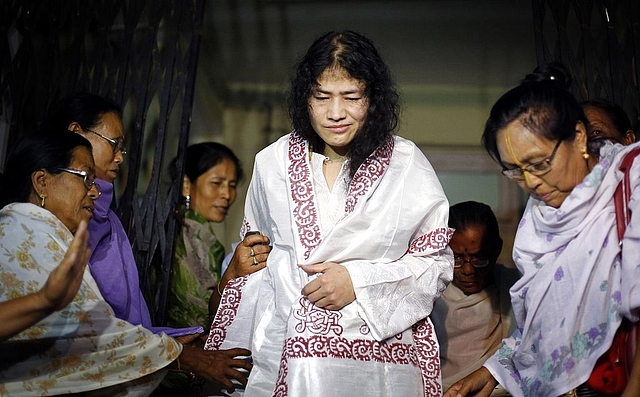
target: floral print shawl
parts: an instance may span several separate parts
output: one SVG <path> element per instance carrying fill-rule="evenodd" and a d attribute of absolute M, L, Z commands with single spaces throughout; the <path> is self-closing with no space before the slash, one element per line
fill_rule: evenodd
<path fill-rule="evenodd" d="M 87 266 L 81 286 L 74 300 L 65 308 L 50 315 L 38 323 L 10 339 L 0 342 L 1 359 L 0 368 L 0 396 L 30 396 L 85 392 L 117 385 L 136 380 L 164 368 L 180 354 L 182 346 L 165 334 L 155 335 L 141 326 L 134 326 L 127 322 L 116 318 L 113 311 L 103 298 Z M 73 238 L 68 229 L 50 212 L 35 205 L 27 203 L 13 203 L 0 210 L 0 300 L 4 301 L 34 292 L 42 288 L 50 273 L 61 261 Z"/>

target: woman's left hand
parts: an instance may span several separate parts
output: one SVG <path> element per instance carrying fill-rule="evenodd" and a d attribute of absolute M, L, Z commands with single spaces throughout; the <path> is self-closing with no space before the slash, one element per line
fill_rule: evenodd
<path fill-rule="evenodd" d="M 252 234 L 246 236 L 236 247 L 234 253 L 221 283 L 221 287 L 225 285 L 229 280 L 251 274 L 266 267 L 266 262 L 269 254 L 272 248 L 269 244 L 270 242 L 268 237 L 261 234 Z"/>
<path fill-rule="evenodd" d="M 247 234 L 243 240 L 237 245 L 227 268 L 221 278 L 219 283 L 216 287 L 216 291 L 212 293 L 209 302 L 209 316 L 214 316 L 217 311 L 224 288 L 229 281 L 236 278 L 249 275 L 265 268 L 268 256 L 272 249 L 269 238 L 259 233 Z"/>
<path fill-rule="evenodd" d="M 303 270 L 310 275 L 320 273 L 321 275 L 309 283 L 303 289 L 301 293 L 317 306 L 323 308 L 330 310 L 339 310 L 356 299 L 355 293 L 349 273 L 345 267 L 335 262 L 326 262 L 312 265 L 299 265 Z"/>
<path fill-rule="evenodd" d="M 74 298 L 83 280 L 83 275 L 92 252 L 87 247 L 89 238 L 88 225 L 87 221 L 82 221 L 79 225 L 72 242 L 60 265 L 55 268 L 50 274 L 45 284 L 39 293 L 42 295 L 45 308 L 52 310 L 60 310 L 67 306 Z"/>

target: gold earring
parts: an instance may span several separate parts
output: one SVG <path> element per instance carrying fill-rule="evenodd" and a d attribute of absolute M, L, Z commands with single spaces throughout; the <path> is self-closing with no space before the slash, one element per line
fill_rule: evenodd
<path fill-rule="evenodd" d="M 44 208 L 45 206 L 45 201 L 46 195 L 42 194 L 39 195 L 39 196 L 41 199 L 41 207 Z"/>
<path fill-rule="evenodd" d="M 585 161 L 589 159 L 590 155 L 587 152 L 586 146 L 585 148 L 584 146 L 581 150 L 582 156 Z"/>

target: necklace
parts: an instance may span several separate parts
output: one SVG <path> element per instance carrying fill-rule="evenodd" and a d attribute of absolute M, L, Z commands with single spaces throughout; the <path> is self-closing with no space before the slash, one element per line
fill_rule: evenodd
<path fill-rule="evenodd" d="M 320 152 L 315 152 L 317 153 L 324 156 L 323 164 L 334 163 L 344 163 L 348 158 L 348 156 L 344 156 L 338 155 L 336 153 L 336 156 L 332 158 L 328 156 L 324 155 L 324 153 Z M 309 160 L 311 160 L 313 151 L 312 147 L 309 147 Z"/>
<path fill-rule="evenodd" d="M 332 158 L 328 156 L 325 156 L 325 158 L 323 161 L 323 163 L 327 164 L 328 163 L 343 163 L 349 158 L 346 156 L 337 156 Z"/>

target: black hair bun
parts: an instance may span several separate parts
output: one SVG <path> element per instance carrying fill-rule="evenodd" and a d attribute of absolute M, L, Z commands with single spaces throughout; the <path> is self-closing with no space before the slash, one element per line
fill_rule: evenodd
<path fill-rule="evenodd" d="M 533 72 L 527 75 L 521 84 L 534 83 L 547 83 L 552 82 L 567 90 L 571 84 L 571 77 L 567 69 L 562 64 L 555 62 L 551 63 L 543 64 L 535 68 Z"/>

